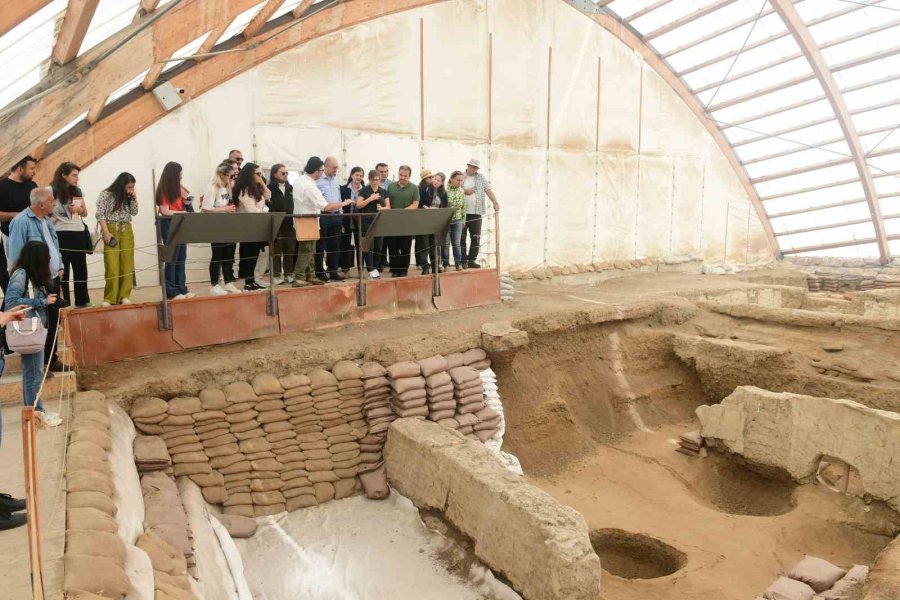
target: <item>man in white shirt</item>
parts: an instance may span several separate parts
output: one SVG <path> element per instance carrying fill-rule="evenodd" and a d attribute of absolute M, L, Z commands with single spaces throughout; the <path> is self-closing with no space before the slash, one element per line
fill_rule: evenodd
<path fill-rule="evenodd" d="M 308 161 L 304 169 L 304 173 L 296 180 L 293 191 L 293 214 L 311 215 L 334 211 L 341 207 L 341 203 L 329 203 L 315 183 L 324 173 L 324 162 L 318 156 L 312 156 Z M 298 255 L 294 270 L 294 281 L 291 287 L 305 287 L 311 285 L 321 285 L 325 282 L 317 279 L 314 259 L 316 250 L 317 240 L 299 241 Z"/>

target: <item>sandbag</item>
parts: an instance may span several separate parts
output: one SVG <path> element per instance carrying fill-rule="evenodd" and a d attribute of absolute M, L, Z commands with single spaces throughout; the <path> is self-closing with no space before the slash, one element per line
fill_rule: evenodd
<path fill-rule="evenodd" d="M 763 596 L 766 600 L 812 600 L 815 595 L 814 590 L 805 583 L 784 577 L 780 577 L 777 581 L 770 586 L 765 592 Z"/>
<path fill-rule="evenodd" d="M 473 363 L 485 360 L 487 356 L 486 352 L 481 348 L 473 348 L 463 353 L 462 357 L 465 365 L 470 365 Z"/>
<path fill-rule="evenodd" d="M 66 511 L 66 529 L 73 531 L 96 531 L 114 534 L 118 532 L 118 525 L 116 521 L 112 516 L 105 512 L 96 508 L 88 507 L 75 508 L 69 507 Z"/>
<path fill-rule="evenodd" d="M 846 574 L 846 571 L 822 559 L 810 556 L 806 556 L 803 560 L 796 564 L 790 572 L 788 577 L 795 580 L 803 582 L 810 586 L 816 593 L 820 593 L 831 588 L 839 580 Z"/>
<path fill-rule="evenodd" d="M 236 404 L 251 401 L 256 401 L 257 397 L 252 387 L 249 383 L 241 381 L 232 383 L 226 386 L 224 390 L 226 398 L 230 404 Z"/>
<path fill-rule="evenodd" d="M 465 363 L 463 353 L 457 353 L 452 353 L 445 356 L 448 362 L 448 371 L 455 368 L 464 366 Z"/>
<path fill-rule="evenodd" d="M 401 378 L 408 378 L 421 376 L 421 368 L 418 363 L 406 361 L 408 362 L 399 362 L 392 365 L 387 368 L 387 372 L 390 378 L 394 380 Z"/>
<path fill-rule="evenodd" d="M 252 537 L 256 532 L 258 528 L 257 522 L 252 519 L 236 515 L 214 514 L 214 516 L 225 528 L 230 536 L 237 539 L 244 539 Z"/>
<path fill-rule="evenodd" d="M 290 374 L 279 379 L 279 382 L 283 389 L 286 390 L 303 386 L 310 386 L 310 380 L 306 375 L 300 374 Z"/>
<path fill-rule="evenodd" d="M 314 391 L 318 388 L 337 387 L 338 381 L 334 374 L 324 369 L 313 369 L 307 373 L 311 386 Z"/>
<path fill-rule="evenodd" d="M 68 492 L 92 491 L 102 493 L 112 498 L 115 491 L 113 482 L 110 473 L 104 473 L 96 471 L 86 470 L 66 472 L 66 488 Z"/>
<path fill-rule="evenodd" d="M 361 365 L 362 379 L 370 379 L 378 377 L 383 377 L 387 371 L 382 365 L 376 362 L 366 362 Z"/>
<path fill-rule="evenodd" d="M 390 489 L 388 485 L 385 466 L 382 463 L 378 468 L 358 475 L 361 484 L 365 494 L 368 499 L 377 500 L 382 500 L 388 497 L 390 493 Z"/>
<path fill-rule="evenodd" d="M 222 410 L 230 404 L 226 398 L 226 396 L 223 390 L 216 388 L 206 388 L 200 392 L 199 397 L 203 410 Z"/>
<path fill-rule="evenodd" d="M 408 391 L 417 390 L 425 391 L 425 379 L 420 376 L 414 376 L 412 377 L 408 377 L 396 379 L 393 379 L 390 384 L 393 391 L 397 394 L 401 394 Z"/>
<path fill-rule="evenodd" d="M 86 491 L 74 492 L 67 493 L 66 500 L 66 505 L 68 509 L 81 508 L 93 508 L 113 517 L 117 514 L 117 509 L 114 502 L 110 497 L 99 492 Z"/>
<path fill-rule="evenodd" d="M 431 357 L 418 361 L 421 371 L 422 376 L 426 377 L 426 378 L 437 373 L 447 371 L 449 367 L 447 360 L 444 356 L 436 355 Z"/>
<path fill-rule="evenodd" d="M 457 367 L 449 370 L 451 378 L 455 385 L 465 384 L 465 383 L 478 380 L 480 386 L 480 377 L 477 370 L 469 367 Z"/>
<path fill-rule="evenodd" d="M 333 365 L 331 371 L 336 379 L 340 382 L 345 380 L 360 379 L 363 374 L 362 370 L 352 361 L 344 360 L 343 361 L 339 361 Z"/>
<path fill-rule="evenodd" d="M 112 560 L 100 556 L 90 555 L 82 555 L 66 552 L 64 559 L 64 590 L 67 592 L 80 590 L 104 596 L 111 599 L 122 600 L 131 590 L 131 584 L 125 572 L 124 568 Z"/>
<path fill-rule="evenodd" d="M 167 413 L 168 404 L 160 398 L 151 397 L 147 398 L 138 399 L 133 405 L 130 412 L 130 416 L 134 419 L 145 417 L 155 417 Z"/>
<path fill-rule="evenodd" d="M 200 399 L 195 397 L 176 397 L 169 401 L 167 411 L 169 415 L 181 416 L 184 415 L 192 415 L 201 412 L 203 409 Z"/>
<path fill-rule="evenodd" d="M 284 392 L 284 388 L 277 378 L 273 374 L 267 373 L 262 373 L 255 375 L 251 381 L 252 390 L 258 395 L 271 394 L 281 394 Z"/>
<path fill-rule="evenodd" d="M 112 561 L 121 568 L 124 568 L 126 556 L 125 545 L 117 533 L 98 531 L 66 530 L 66 554 L 87 555 L 105 558 Z"/>

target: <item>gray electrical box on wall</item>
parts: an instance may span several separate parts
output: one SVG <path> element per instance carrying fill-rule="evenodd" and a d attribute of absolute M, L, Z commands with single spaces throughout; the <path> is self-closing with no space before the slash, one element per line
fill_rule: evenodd
<path fill-rule="evenodd" d="M 169 111 L 181 105 L 183 101 L 180 95 L 184 93 L 184 90 L 174 88 L 170 82 L 165 82 L 152 89 L 154 95 L 164 110 Z"/>

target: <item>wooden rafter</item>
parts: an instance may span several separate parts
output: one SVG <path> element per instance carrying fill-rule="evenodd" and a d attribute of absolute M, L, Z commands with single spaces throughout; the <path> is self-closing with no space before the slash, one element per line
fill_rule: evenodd
<path fill-rule="evenodd" d="M 69 0 L 63 21 L 52 54 L 53 62 L 58 65 L 64 65 L 70 62 L 77 56 L 98 6 L 100 0 Z"/>
<path fill-rule="evenodd" d="M 726 6 L 735 2 L 737 0 L 718 0 L 718 2 L 705 6 L 685 16 L 670 22 L 644 35 L 642 39 L 646 42 L 648 42 L 660 36 L 667 34 L 676 29 L 708 15 Z"/>
<path fill-rule="evenodd" d="M 48 5 L 53 0 L 18 0 L 5 4 L 0 12 L 0 36 L 4 35 L 30 17 L 38 11 Z"/>
<path fill-rule="evenodd" d="M 833 223 L 802 228 L 780 232 L 776 233 L 776 236 L 781 237 L 791 235 L 816 232 L 863 224 L 870 223 L 870 219 L 867 218 L 863 219 L 858 219 L 842 222 Z"/>
<path fill-rule="evenodd" d="M 174 49 L 210 30 L 207 15 L 231 11 L 237 14 L 256 4 L 259 0 L 205 0 L 201 2 L 186 2 L 160 17 L 147 31 L 137 35 L 121 51 L 114 53 L 105 61 L 72 81 L 60 94 L 50 94 L 0 119 L 0 165 L 10 165 L 21 154 L 35 148 L 55 132 L 129 81 L 135 74 L 148 67 L 157 37 L 173 38 Z M 173 75 L 171 81 L 174 86 L 187 90 L 181 100 L 188 102 L 214 87 L 286 50 L 313 39 L 386 15 L 438 3 L 444 0 L 347 0 L 321 8 L 305 18 L 302 27 L 292 27 L 266 41 L 243 42 L 254 46 L 252 51 L 239 51 L 208 57 Z M 58 156 L 85 166 L 124 142 L 166 114 L 152 95 L 146 94 L 137 97 L 124 106 L 101 117 L 92 127 L 57 146 L 51 146 L 48 155 L 39 165 L 39 179 L 44 181 Z M 63 69 L 58 76 L 72 78 L 72 72 L 89 63 L 101 49 L 93 49 Z M 58 81 L 51 79 L 43 83 L 35 92 Z M 114 38 L 131 33 L 135 23 Z M 198 33 L 185 34 L 185 30 Z"/>
<path fill-rule="evenodd" d="M 649 5 L 642 9 L 630 15 L 623 20 L 628 23 L 629 23 L 642 17 L 664 6 L 673 0 L 659 0 L 654 3 Z"/>
<path fill-rule="evenodd" d="M 771 0 L 773 6 L 809 62 L 832 108 L 846 139 L 862 185 L 869 209 L 879 250 L 881 263 L 886 264 L 890 259 L 890 252 L 877 192 L 869 165 L 866 161 L 865 151 L 848 108 L 830 68 L 809 30 L 791 2 L 787 0 Z"/>
<path fill-rule="evenodd" d="M 242 33 L 244 39 L 250 39 L 256 36 L 269 20 L 276 11 L 284 4 L 286 0 L 269 0 L 251 20 Z"/>
<path fill-rule="evenodd" d="M 694 114 L 710 135 L 731 166 L 738 178 L 759 218 L 772 252 L 777 255 L 780 249 L 758 193 L 750 181 L 749 177 L 733 149 L 715 122 L 711 119 L 697 99 L 682 80 L 677 77 L 664 60 L 629 27 L 610 15 L 601 13 L 588 15 L 640 56 L 676 93 Z"/>
<path fill-rule="evenodd" d="M 303 16 L 313 3 L 314 0 L 302 0 L 294 10 L 293 13 L 294 17 L 297 18 Z"/>
<path fill-rule="evenodd" d="M 828 209 L 848 206 L 866 203 L 865 198 L 854 198 L 854 199 L 820 205 L 816 206 L 773 213 L 769 215 L 769 219 L 774 219 L 820 211 Z"/>

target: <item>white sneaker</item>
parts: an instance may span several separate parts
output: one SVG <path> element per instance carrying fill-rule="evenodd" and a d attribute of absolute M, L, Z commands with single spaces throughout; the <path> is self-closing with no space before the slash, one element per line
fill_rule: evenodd
<path fill-rule="evenodd" d="M 369 273 L 369 278 L 372 279 L 380 279 L 381 277 L 380 272 L 377 270 L 371 270 Z"/>
<path fill-rule="evenodd" d="M 133 303 L 132 302 L 129 298 L 124 298 L 121 300 L 121 304 L 125 305 L 129 305 Z"/>
<path fill-rule="evenodd" d="M 276 285 L 280 285 L 284 283 L 285 281 L 284 279 L 280 277 L 277 277 L 273 279 L 273 284 Z"/>
<path fill-rule="evenodd" d="M 268 288 L 269 284 L 264 281 L 265 280 L 254 279 L 255 283 L 262 288 Z"/>
<path fill-rule="evenodd" d="M 62 422 L 62 418 L 57 413 L 49 412 L 43 411 L 45 412 L 38 411 L 37 413 L 45 425 L 49 427 L 55 427 L 59 426 Z"/>
<path fill-rule="evenodd" d="M 210 288 L 210 296 L 219 296 L 226 295 L 229 293 L 218 284 L 216 284 Z"/>
<path fill-rule="evenodd" d="M 107 307 L 111 306 L 111 303 L 104 301 L 101 304 L 102 307 Z"/>
<path fill-rule="evenodd" d="M 285 282 L 289 284 L 291 284 L 294 282 L 294 278 L 293 275 L 287 275 L 285 278 Z"/>
<path fill-rule="evenodd" d="M 172 298 L 172 300 L 179 300 L 186 299 L 188 296 L 184 294 L 179 294 Z"/>
<path fill-rule="evenodd" d="M 242 293 L 242 290 L 241 290 L 235 286 L 233 282 L 229 282 L 223 287 L 224 291 L 230 294 L 237 294 Z"/>
<path fill-rule="evenodd" d="M 196 294 L 191 292 L 189 292 L 183 295 L 186 298 L 192 298 L 196 296 Z"/>

